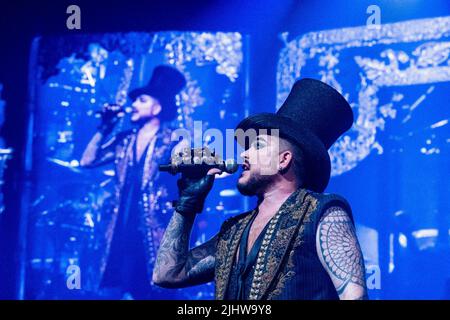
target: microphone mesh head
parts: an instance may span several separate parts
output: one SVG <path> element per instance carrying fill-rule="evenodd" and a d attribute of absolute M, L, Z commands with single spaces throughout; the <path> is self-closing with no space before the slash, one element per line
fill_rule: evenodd
<path fill-rule="evenodd" d="M 224 171 L 228 173 L 235 173 L 238 169 L 238 165 L 236 161 L 237 160 L 231 159 L 227 159 L 225 162 L 225 169 Z"/>

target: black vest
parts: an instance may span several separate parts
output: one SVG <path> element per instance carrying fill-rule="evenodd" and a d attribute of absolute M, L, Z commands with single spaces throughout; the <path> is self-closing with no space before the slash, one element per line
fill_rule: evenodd
<path fill-rule="evenodd" d="M 268 224 L 265 230 L 257 256 L 256 261 L 251 270 L 244 279 L 245 293 L 245 299 L 256 300 L 276 299 L 287 300 L 339 299 L 338 295 L 332 282 L 317 256 L 316 245 L 316 231 L 320 220 L 324 212 L 332 206 L 340 206 L 351 216 L 351 211 L 347 202 L 341 197 L 336 195 L 315 193 L 304 189 L 299 189 L 288 198 Z M 236 297 L 234 290 L 237 290 L 238 268 L 234 268 L 236 253 L 244 231 L 256 211 L 251 211 L 232 218 L 224 222 L 220 231 L 217 248 L 215 277 L 216 283 L 216 299 L 224 299 Z"/>

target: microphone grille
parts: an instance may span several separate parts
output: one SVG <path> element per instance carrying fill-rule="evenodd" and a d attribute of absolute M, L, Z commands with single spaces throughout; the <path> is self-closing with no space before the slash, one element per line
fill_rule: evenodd
<path fill-rule="evenodd" d="M 224 171 L 231 174 L 236 172 L 238 169 L 238 165 L 236 161 L 237 160 L 231 159 L 227 159 L 225 162 L 225 169 Z"/>

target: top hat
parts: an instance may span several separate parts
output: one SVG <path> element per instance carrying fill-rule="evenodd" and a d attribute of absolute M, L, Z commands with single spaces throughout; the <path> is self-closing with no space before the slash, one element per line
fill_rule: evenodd
<path fill-rule="evenodd" d="M 175 96 L 183 89 L 186 84 L 185 78 L 181 72 L 171 66 L 165 65 L 160 65 L 154 69 L 150 80 L 146 86 L 132 90 L 129 94 L 129 97 L 134 100 L 141 95 L 144 94 L 151 96 L 158 100 L 162 107 L 162 110 L 160 116 L 169 120 L 171 120 L 175 117 L 177 108 L 175 100 Z"/>
<path fill-rule="evenodd" d="M 276 113 L 262 113 L 247 117 L 238 124 L 237 129 L 278 129 L 280 137 L 284 138 L 300 147 L 305 157 L 304 162 L 306 170 L 306 175 L 303 187 L 316 192 L 323 192 L 328 184 L 331 172 L 331 164 L 328 150 L 337 139 L 353 125 L 353 113 L 351 107 L 342 95 L 332 87 L 318 80 L 305 78 L 296 82 L 284 103 Z"/>

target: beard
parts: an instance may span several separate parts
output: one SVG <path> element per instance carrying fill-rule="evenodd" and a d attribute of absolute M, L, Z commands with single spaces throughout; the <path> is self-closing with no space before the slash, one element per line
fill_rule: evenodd
<path fill-rule="evenodd" d="M 237 187 L 238 191 L 243 195 L 248 196 L 252 196 L 262 194 L 266 188 L 272 181 L 272 176 L 269 175 L 251 174 L 247 181 L 243 183 L 238 182 Z"/>

